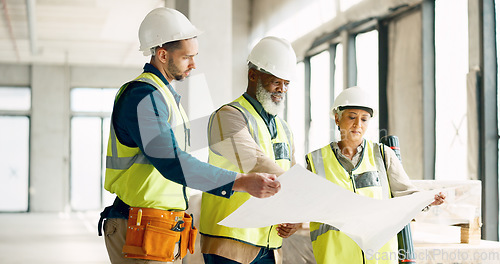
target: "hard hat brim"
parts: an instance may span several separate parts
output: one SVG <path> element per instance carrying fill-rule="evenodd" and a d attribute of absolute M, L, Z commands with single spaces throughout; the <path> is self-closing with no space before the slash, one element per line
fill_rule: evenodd
<path fill-rule="evenodd" d="M 337 108 L 341 111 L 342 111 L 346 109 L 358 109 L 363 110 L 369 113 L 372 118 L 374 116 L 374 112 L 372 108 L 360 106 L 340 106 Z"/>
<path fill-rule="evenodd" d="M 181 35 L 176 36 L 171 40 L 152 45 L 151 47 L 146 48 L 141 47 L 138 51 L 142 51 L 144 56 L 147 56 L 152 55 L 151 50 L 153 48 L 157 47 L 161 47 L 163 44 L 176 41 L 185 40 L 195 38 L 204 33 L 203 31 L 196 29 L 195 31 L 191 32 L 192 33 L 186 36 L 179 36 Z"/>

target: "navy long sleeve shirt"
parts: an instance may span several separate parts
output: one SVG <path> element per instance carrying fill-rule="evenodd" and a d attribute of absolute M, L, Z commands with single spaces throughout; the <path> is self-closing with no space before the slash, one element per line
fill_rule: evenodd
<path fill-rule="evenodd" d="M 169 116 L 168 108 L 164 99 L 154 86 L 141 82 L 131 82 L 115 103 L 111 121 L 114 127 L 117 138 L 121 143 L 129 147 L 139 147 L 142 152 L 153 166 L 167 179 L 185 186 L 223 197 L 231 197 L 232 189 L 237 173 L 216 167 L 199 160 L 178 148 L 177 140 L 170 125 L 167 121 Z M 146 63 L 143 71 L 152 73 L 159 77 L 167 86 L 179 105 L 180 97 L 164 77 L 153 65 Z M 145 131 L 154 130 L 155 137 L 151 139 L 145 139 Z"/>

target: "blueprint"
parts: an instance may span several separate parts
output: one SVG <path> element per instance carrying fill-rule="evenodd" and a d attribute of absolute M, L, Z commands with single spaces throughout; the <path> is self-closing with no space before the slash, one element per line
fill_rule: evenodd
<path fill-rule="evenodd" d="M 432 202 L 438 190 L 418 192 L 407 196 L 383 200 L 379 200 L 361 196 L 345 189 L 307 170 L 299 165 L 296 165 L 278 178 L 281 184 L 281 190 L 274 196 L 262 199 L 252 197 L 218 224 L 230 227 L 247 228 L 263 227 L 283 223 L 321 222 L 334 226 L 354 240 L 366 254 L 370 255 L 376 252 L 416 216 L 421 210 Z"/>

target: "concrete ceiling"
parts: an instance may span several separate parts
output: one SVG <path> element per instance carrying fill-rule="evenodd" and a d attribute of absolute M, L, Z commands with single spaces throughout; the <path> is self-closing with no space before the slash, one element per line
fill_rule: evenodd
<path fill-rule="evenodd" d="M 139 42 L 137 36 L 138 27 L 146 14 L 155 7 L 164 6 L 165 0 L 21 0 L 0 0 L 0 63 L 14 63 L 29 64 L 33 63 L 54 64 L 83 65 L 134 66 L 143 64 L 146 60 L 139 50 Z"/>

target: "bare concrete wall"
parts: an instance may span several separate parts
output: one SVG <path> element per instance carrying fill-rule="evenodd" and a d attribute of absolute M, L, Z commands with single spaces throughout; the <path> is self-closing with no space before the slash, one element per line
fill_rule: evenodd
<path fill-rule="evenodd" d="M 286 0 L 274 0 L 270 1 L 266 0 L 253 0 L 252 4 L 250 39 L 254 45 L 261 38 L 266 36 L 268 31 L 279 25 L 283 22 L 290 18 L 305 7 L 314 2 L 309 0 L 296 0 L 292 1 Z M 281 37 L 285 36 L 279 36 L 279 32 L 275 35 Z M 336 10 L 332 10 L 333 13 Z"/>
<path fill-rule="evenodd" d="M 113 88 L 119 88 L 123 83 L 127 82 L 141 74 L 143 70 L 141 66 L 134 68 L 126 68 L 104 67 L 74 66 L 70 68 L 69 75 L 70 87 L 80 87 Z M 150 60 L 145 56 L 144 63 Z"/>
<path fill-rule="evenodd" d="M 69 93 L 64 66 L 51 66 L 33 65 L 31 73 L 32 102 L 30 154 L 30 211 L 61 211 L 66 207 L 69 201 L 68 197 L 69 175 L 69 122 L 70 118 L 69 107 Z"/>
<path fill-rule="evenodd" d="M 32 88 L 32 100 L 30 132 L 30 166 L 29 209 L 33 212 L 57 212 L 69 209 L 70 195 L 69 186 L 70 180 L 69 165 L 70 157 L 70 89 L 74 87 L 118 88 L 125 82 L 136 77 L 141 71 L 141 67 L 133 68 L 91 67 L 77 66 L 71 67 L 59 65 L 24 65 L 2 64 L 0 68 L 0 86 L 26 86 Z"/>
<path fill-rule="evenodd" d="M 191 22 L 205 32 L 199 36 L 199 54 L 196 59 L 197 61 L 197 69 L 193 74 L 201 73 L 205 74 L 206 82 L 208 86 L 213 104 L 217 106 L 228 102 L 231 98 L 232 76 L 232 0 L 215 0 L 211 1 L 195 0 L 190 0 L 189 15 Z M 197 95 L 197 87 L 190 87 L 190 97 Z M 207 98 L 199 98 L 204 101 Z M 195 102 L 190 98 L 191 102 Z"/>
<path fill-rule="evenodd" d="M 233 6 L 232 10 L 233 16 L 232 22 L 233 26 L 232 32 L 233 36 L 232 41 L 232 57 L 233 55 L 232 64 L 232 98 L 236 98 L 246 91 L 247 83 L 247 66 L 246 61 L 251 48 L 249 42 L 251 8 L 250 1 L 246 0 L 241 1 L 237 0 L 233 2 Z"/>
<path fill-rule="evenodd" d="M 423 160 L 423 146 L 425 146 L 422 127 L 423 122 L 422 71 L 422 36 L 421 32 L 422 16 L 420 10 L 417 10 L 391 21 L 389 25 L 389 68 L 387 90 L 388 112 L 389 118 L 389 135 L 398 135 L 402 147 L 401 152 L 402 160 L 405 170 L 412 179 L 424 179 Z M 404 34 L 401 32 L 412 32 L 412 34 Z"/>
<path fill-rule="evenodd" d="M 28 86 L 31 78 L 30 73 L 30 65 L 10 64 L 0 64 L 0 85 L 7 86 Z"/>

